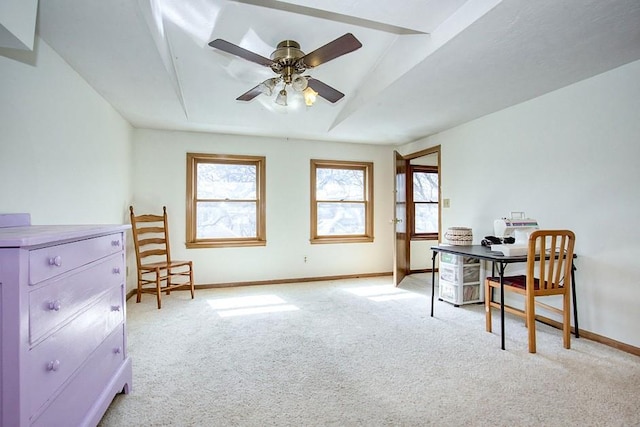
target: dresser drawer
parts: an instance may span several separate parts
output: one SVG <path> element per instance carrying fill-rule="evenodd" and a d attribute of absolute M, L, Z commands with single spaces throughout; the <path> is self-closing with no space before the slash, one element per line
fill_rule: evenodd
<path fill-rule="evenodd" d="M 102 293 L 112 288 L 118 287 L 125 282 L 124 253 L 117 253 L 76 270 L 69 274 L 63 275 L 42 283 L 29 293 L 29 337 L 32 345 L 42 338 L 49 332 L 73 316 L 82 308 L 93 301 Z"/>
<path fill-rule="evenodd" d="M 61 329 L 55 332 L 30 350 L 27 357 L 26 386 L 30 392 L 29 413 L 34 414 L 75 371 L 81 366 L 83 362 L 104 340 L 116 327 L 121 326 L 124 320 L 124 313 L 122 305 L 124 286 L 120 286 L 100 295 L 96 302 L 88 307 L 69 323 Z"/>
<path fill-rule="evenodd" d="M 115 234 L 104 236 L 32 250 L 29 254 L 29 284 L 33 285 L 49 278 L 51 278 L 114 253 L 123 251 L 124 241 L 124 237 L 123 233 Z"/>
<path fill-rule="evenodd" d="M 34 414 L 31 420 L 32 426 L 53 427 L 83 426 L 87 422 L 86 417 L 93 405 L 100 401 L 100 394 L 104 391 L 105 386 L 122 365 L 125 359 L 124 336 L 124 326 L 120 326 L 93 352 L 85 363 L 64 388 L 40 414 Z"/>

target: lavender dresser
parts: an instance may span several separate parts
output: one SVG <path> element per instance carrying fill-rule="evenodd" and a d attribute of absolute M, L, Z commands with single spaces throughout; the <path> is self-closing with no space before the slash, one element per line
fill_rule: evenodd
<path fill-rule="evenodd" d="M 125 285 L 125 233 L 129 225 L 31 226 L 28 214 L 0 215 L 0 319 L 1 325 L 0 348 L 0 427 L 27 426 L 96 426 L 117 392 L 128 393 L 132 382 L 131 362 L 126 350 Z"/>

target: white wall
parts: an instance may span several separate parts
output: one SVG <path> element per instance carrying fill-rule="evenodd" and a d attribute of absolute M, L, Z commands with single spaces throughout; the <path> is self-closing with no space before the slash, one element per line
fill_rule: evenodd
<path fill-rule="evenodd" d="M 570 228 L 576 233 L 577 271 L 576 277 L 580 328 L 635 346 L 640 346 L 640 230 L 637 223 L 640 206 L 640 166 L 640 61 L 638 61 L 431 137 L 402 147 L 402 153 L 410 153 L 441 143 L 442 197 L 451 199 L 451 207 L 443 210 L 443 230 L 451 226 L 469 226 L 473 228 L 475 243 L 479 242 L 485 234 L 492 234 L 492 221 L 513 211 L 521 211 L 538 220 L 543 228 Z"/>
<path fill-rule="evenodd" d="M 134 130 L 134 207 L 137 213 L 160 212 L 163 205 L 167 206 L 171 229 L 172 258 L 177 259 L 190 259 L 194 261 L 195 280 L 197 284 L 207 284 L 301 278 L 392 272 L 393 231 L 390 222 L 392 215 L 393 156 L 389 147 L 253 137 L 146 130 Z M 267 245 L 262 247 L 192 249 L 185 249 L 186 185 L 186 152 L 253 155 L 266 156 L 266 221 Z M 374 161 L 374 243 L 310 244 L 310 162 L 312 158 L 320 159 Z"/>
<path fill-rule="evenodd" d="M 124 211 L 131 197 L 131 126 L 41 39 L 36 39 L 34 52 L 26 52 L 0 49 L 0 213 L 31 212 L 33 224 L 116 223 L 129 223 Z"/>

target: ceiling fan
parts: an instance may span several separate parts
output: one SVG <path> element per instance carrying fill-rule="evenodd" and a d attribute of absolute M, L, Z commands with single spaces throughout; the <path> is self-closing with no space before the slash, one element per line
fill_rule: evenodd
<path fill-rule="evenodd" d="M 277 84 L 284 83 L 277 96 L 275 102 L 281 105 L 287 106 L 287 86 L 291 86 L 295 90 L 303 93 L 306 105 L 312 105 L 318 95 L 332 103 L 336 102 L 342 98 L 344 94 L 319 80 L 307 75 L 302 75 L 306 70 L 317 66 L 358 49 L 363 46 L 353 34 L 348 33 L 307 54 L 302 51 L 298 42 L 291 40 L 285 40 L 278 43 L 275 51 L 271 54 L 271 58 L 267 58 L 236 45 L 222 39 L 217 39 L 210 42 L 209 46 L 272 69 L 278 76 L 268 79 L 236 98 L 241 101 L 249 101 L 261 94 L 272 95 Z"/>

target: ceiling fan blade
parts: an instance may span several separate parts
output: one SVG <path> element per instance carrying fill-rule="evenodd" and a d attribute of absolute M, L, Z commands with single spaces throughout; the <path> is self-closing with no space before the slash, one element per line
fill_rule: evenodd
<path fill-rule="evenodd" d="M 263 93 L 261 89 L 260 90 L 260 85 L 258 85 L 236 98 L 236 100 L 243 101 L 250 101 L 259 95 Z"/>
<path fill-rule="evenodd" d="M 274 63 L 271 59 L 267 58 L 231 43 L 222 39 L 217 39 L 208 43 L 209 46 L 223 51 L 247 60 L 264 66 L 270 67 Z"/>
<path fill-rule="evenodd" d="M 309 77 L 308 80 L 308 86 L 318 93 L 318 95 L 322 97 L 328 101 L 334 103 L 344 97 L 344 94 L 324 83 L 319 80 Z"/>
<path fill-rule="evenodd" d="M 301 59 L 307 68 L 312 68 L 355 50 L 359 49 L 362 45 L 357 38 L 350 33 L 348 33 L 307 54 Z"/>

